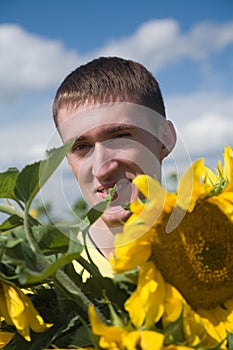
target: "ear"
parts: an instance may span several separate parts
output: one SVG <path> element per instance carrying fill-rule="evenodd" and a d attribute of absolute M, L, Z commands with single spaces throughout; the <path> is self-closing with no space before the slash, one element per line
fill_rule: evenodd
<path fill-rule="evenodd" d="M 162 123 L 160 131 L 160 142 L 162 143 L 161 156 L 160 160 L 161 160 L 167 156 L 171 152 L 174 147 L 176 143 L 176 132 L 174 126 L 171 121 L 167 120 L 163 123 Z"/>

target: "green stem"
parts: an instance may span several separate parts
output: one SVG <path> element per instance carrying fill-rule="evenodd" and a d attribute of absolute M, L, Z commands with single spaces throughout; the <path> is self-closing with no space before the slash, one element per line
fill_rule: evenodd
<path fill-rule="evenodd" d="M 94 263 L 92 264 L 93 263 L 88 263 L 86 259 L 85 259 L 81 256 L 79 256 L 76 260 L 79 264 L 93 276 L 102 277 L 101 273 L 100 273 L 98 268 L 97 267 Z"/>
<path fill-rule="evenodd" d="M 84 243 L 84 249 L 88 259 L 89 260 L 91 265 L 93 265 L 95 270 L 94 275 L 98 274 L 98 276 L 102 277 L 102 276 L 98 268 L 91 257 L 91 256 L 88 250 L 87 245 L 87 241 L 86 239 L 88 232 L 89 231 L 85 230 L 82 232 Z"/>
<path fill-rule="evenodd" d="M 24 227 L 26 236 L 31 248 L 33 251 L 37 256 L 37 257 L 41 256 L 40 248 L 39 247 L 32 233 L 30 223 L 29 206 L 27 206 L 25 207 L 24 216 Z"/>
<path fill-rule="evenodd" d="M 82 291 L 62 270 L 58 270 L 55 276 L 54 280 L 55 282 L 71 300 L 75 302 L 80 306 L 81 306 L 84 311 L 87 312 L 90 305 L 91 305 L 95 306 L 93 304 Z M 96 308 L 96 312 L 101 320 L 106 323 L 106 319 L 104 315 L 97 309 Z"/>

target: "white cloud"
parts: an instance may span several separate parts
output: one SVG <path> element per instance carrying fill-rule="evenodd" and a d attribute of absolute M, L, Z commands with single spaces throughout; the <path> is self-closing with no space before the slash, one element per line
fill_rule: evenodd
<path fill-rule="evenodd" d="M 1 80 L 0 95 L 1 101 L 10 100 L 32 90 L 38 91 L 49 88 L 63 79 L 65 75 L 69 73 L 74 66 L 79 64 L 80 60 L 76 53 L 66 50 L 62 43 L 42 38 L 27 32 L 17 25 L 0 25 L 0 74 Z"/>
<path fill-rule="evenodd" d="M 182 33 L 177 22 L 172 19 L 162 19 L 149 21 L 140 26 L 136 32 L 126 38 L 112 41 L 108 43 L 102 48 L 94 52 L 90 52 L 88 56 L 81 56 L 74 52 L 67 50 L 61 42 L 47 39 L 29 33 L 19 26 L 13 25 L 0 25 L 0 74 L 1 80 L 0 95 L 2 100 L 10 100 L 26 92 L 42 90 L 57 85 L 60 80 L 73 69 L 86 60 L 95 57 L 103 55 L 117 55 L 140 61 L 153 71 L 157 71 L 162 69 L 168 65 L 187 57 L 194 60 L 202 60 L 211 53 L 219 51 L 233 43 L 233 21 L 225 24 L 203 23 L 197 24 L 188 32 Z"/>
<path fill-rule="evenodd" d="M 121 40 L 116 40 L 109 43 L 100 50 L 94 53 L 96 56 L 101 55 L 118 55 L 141 61 L 148 66 L 152 70 L 157 71 L 179 60 L 187 57 L 194 60 L 198 60 L 203 59 L 213 52 L 217 52 L 229 45 L 233 43 L 233 22 L 222 24 L 217 24 L 205 22 L 195 25 L 188 33 L 182 33 L 177 22 L 172 19 L 164 19 L 162 20 L 153 20 L 145 23 L 139 27 L 135 34 Z"/>
<path fill-rule="evenodd" d="M 189 122 L 184 126 L 183 130 L 183 134 L 184 134 L 189 146 L 190 152 L 196 153 L 200 153 L 208 147 L 209 152 L 215 152 L 219 150 L 219 148 L 227 143 L 228 144 L 233 145 L 232 137 L 233 133 L 233 129 L 232 122 L 233 114 L 231 119 L 225 118 L 219 114 L 205 114 L 201 117 L 196 119 Z"/>
<path fill-rule="evenodd" d="M 176 41 L 179 36 L 179 28 L 176 21 L 167 19 L 169 20 L 156 20 L 147 22 L 138 28 L 135 34 L 121 40 L 117 40 L 110 42 L 100 50 L 93 54 L 98 56 L 117 55 L 143 62 L 147 65 L 156 70 L 160 69 L 163 65 L 168 63 L 170 59 L 166 53 L 174 46 L 174 41 Z"/>
<path fill-rule="evenodd" d="M 178 135 L 178 142 L 174 152 L 174 158 L 177 163 L 182 162 L 186 156 L 186 167 L 191 164 L 187 164 L 188 158 L 187 153 L 192 161 L 205 156 L 207 164 L 216 166 L 217 160 L 221 158 L 222 153 L 225 146 L 229 145 L 233 148 L 233 98 L 232 94 L 227 95 L 220 92 L 199 92 L 199 93 L 168 97 L 166 100 L 168 118 L 174 122 Z"/>
<path fill-rule="evenodd" d="M 46 144 L 47 144 L 50 136 L 53 131 L 51 125 L 50 121 L 38 121 L 34 120 L 31 122 L 27 122 L 15 125 L 14 127 L 7 125 L 1 126 L 0 131 L 0 171 L 4 171 L 7 167 L 14 166 L 20 168 L 29 163 L 33 162 L 42 158 L 44 154 Z"/>

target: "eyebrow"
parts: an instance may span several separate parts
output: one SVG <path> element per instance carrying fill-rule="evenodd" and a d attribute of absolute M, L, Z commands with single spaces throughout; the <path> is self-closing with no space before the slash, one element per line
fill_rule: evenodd
<path fill-rule="evenodd" d="M 114 127 L 111 127 L 106 129 L 106 133 L 110 133 L 109 134 L 120 131 L 127 130 L 135 130 L 137 127 L 133 125 L 123 124 L 121 124 Z"/>
<path fill-rule="evenodd" d="M 137 127 L 133 125 L 123 124 L 121 124 L 113 127 L 109 127 L 105 129 L 102 133 L 105 135 L 111 135 L 115 133 L 120 131 L 135 130 L 137 129 Z M 75 138 L 75 142 L 80 141 L 86 140 L 87 137 L 84 135 L 80 135 L 79 137 Z"/>

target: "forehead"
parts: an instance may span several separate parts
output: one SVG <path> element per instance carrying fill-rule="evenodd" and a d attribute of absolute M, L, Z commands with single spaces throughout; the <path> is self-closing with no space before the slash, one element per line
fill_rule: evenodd
<path fill-rule="evenodd" d="M 164 120 L 164 117 L 149 108 L 136 104 L 125 102 L 116 102 L 112 103 L 107 103 L 99 105 L 94 105 L 87 108 L 81 107 L 72 110 L 64 108 L 58 111 L 58 129 L 65 143 L 71 139 L 78 138 L 94 129 L 105 132 L 106 129 L 113 128 L 117 125 L 118 128 L 121 125 L 137 127 L 147 131 L 157 136 L 157 132 L 161 124 Z"/>

